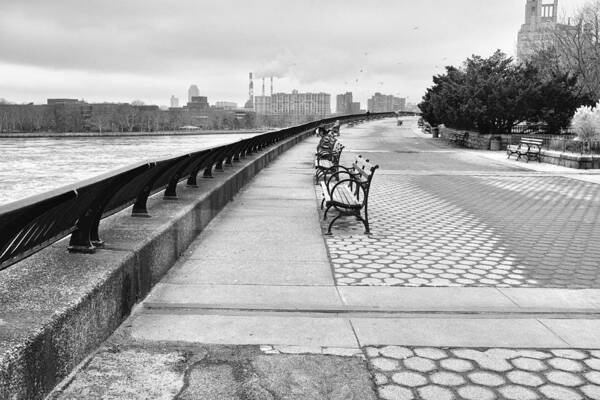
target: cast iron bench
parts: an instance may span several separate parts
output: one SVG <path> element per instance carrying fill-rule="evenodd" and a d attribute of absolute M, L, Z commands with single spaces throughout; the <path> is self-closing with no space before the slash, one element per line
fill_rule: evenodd
<path fill-rule="evenodd" d="M 321 204 L 321 208 L 326 207 L 324 213 L 324 219 L 327 219 L 327 213 L 332 207 L 339 213 L 329 224 L 326 235 L 331 235 L 331 229 L 336 220 L 343 216 L 353 216 L 362 222 L 365 228 L 365 235 L 370 233 L 368 217 L 368 200 L 371 182 L 375 171 L 380 167 L 377 165 L 373 166 L 368 160 L 364 160 L 362 156 L 358 156 L 350 169 L 339 165 L 337 171 L 332 174 L 321 182 L 321 186 L 323 193 L 323 198 Z M 364 219 L 361 213 L 364 209 Z"/>
<path fill-rule="evenodd" d="M 517 160 L 524 156 L 527 158 L 527 163 L 531 159 L 536 159 L 539 163 L 541 160 L 541 151 L 543 143 L 543 139 L 525 138 L 521 138 L 519 145 L 507 145 L 507 158 L 509 158 L 513 155 L 517 155 Z"/>
<path fill-rule="evenodd" d="M 321 149 L 321 151 L 317 151 L 315 162 L 315 181 L 318 182 L 321 177 L 325 177 L 326 173 L 329 172 L 331 173 L 336 172 L 342 152 L 344 147 L 339 141 L 335 141 L 335 143 L 332 148 L 326 149 Z"/>

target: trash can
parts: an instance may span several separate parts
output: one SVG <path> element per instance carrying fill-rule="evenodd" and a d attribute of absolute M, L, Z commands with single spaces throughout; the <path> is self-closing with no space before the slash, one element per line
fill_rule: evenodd
<path fill-rule="evenodd" d="M 501 150 L 501 138 L 499 137 L 492 137 L 490 141 L 490 150 L 493 151 L 497 151 Z"/>
<path fill-rule="evenodd" d="M 439 136 L 439 127 L 432 127 L 432 137 L 434 138 L 438 138 Z"/>

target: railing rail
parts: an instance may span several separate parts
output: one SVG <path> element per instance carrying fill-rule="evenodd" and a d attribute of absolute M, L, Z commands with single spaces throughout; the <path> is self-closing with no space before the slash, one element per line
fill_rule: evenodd
<path fill-rule="evenodd" d="M 205 178 L 213 178 L 213 172 L 218 171 L 247 155 L 257 152 L 278 142 L 338 120 L 345 122 L 394 116 L 394 113 L 371 113 L 329 118 L 259 135 L 228 144 L 179 155 L 171 158 L 137 163 L 93 178 L 8 204 L 0 206 L 0 271 L 70 234 L 69 251 L 91 253 L 104 245 L 99 235 L 100 220 L 133 205 L 132 216 L 149 217 L 146 203 L 150 196 L 164 190 L 166 200 L 177 198 L 177 187 L 179 182 L 186 180 L 188 186 L 197 187 L 199 172 Z"/>

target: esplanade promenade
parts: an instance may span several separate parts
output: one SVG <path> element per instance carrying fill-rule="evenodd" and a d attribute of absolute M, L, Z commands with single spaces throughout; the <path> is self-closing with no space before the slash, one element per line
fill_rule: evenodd
<path fill-rule="evenodd" d="M 236 139 L 229 143 L 134 164 L 53 191 L 0 206 L 0 298 L 0 399 L 221 399 L 225 400 L 334 399 L 600 399 L 600 173 L 507 157 L 507 153 L 463 148 L 417 127 L 418 115 L 371 114 L 343 116 L 335 146 L 340 167 L 315 175 L 315 156 L 325 147 L 318 128 L 331 128 L 335 118 Z"/>

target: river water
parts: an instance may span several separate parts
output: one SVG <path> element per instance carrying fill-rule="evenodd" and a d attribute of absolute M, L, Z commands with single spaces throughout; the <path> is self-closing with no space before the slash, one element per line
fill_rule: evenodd
<path fill-rule="evenodd" d="M 67 138 L 0 138 L 0 205 L 8 203 L 66 185 L 141 161 L 165 158 L 197 150 L 233 142 L 255 135 L 256 133 L 248 134 L 230 134 L 136 137 L 103 137 Z"/>

